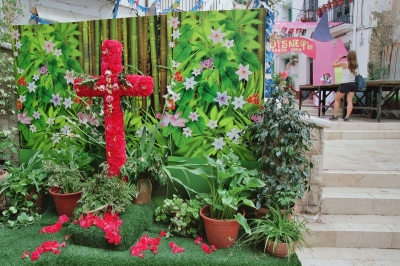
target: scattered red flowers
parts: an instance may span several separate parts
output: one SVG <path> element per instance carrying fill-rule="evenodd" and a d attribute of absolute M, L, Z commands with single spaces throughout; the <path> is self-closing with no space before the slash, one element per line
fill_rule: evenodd
<path fill-rule="evenodd" d="M 154 253 L 152 254 L 157 254 L 158 252 L 158 247 L 160 243 L 161 239 L 159 238 L 165 236 L 166 233 L 163 229 L 160 233 L 160 237 L 153 238 L 150 237 L 146 234 L 141 237 L 135 245 L 131 247 L 130 252 L 132 256 L 136 256 L 142 258 L 144 258 L 144 254 L 143 252 L 149 249 Z"/>
<path fill-rule="evenodd" d="M 216 252 L 217 250 L 215 246 L 213 245 L 209 246 L 205 243 L 202 243 L 202 239 L 199 235 L 195 240 L 196 241 L 194 241 L 196 245 L 197 245 L 201 244 L 201 248 L 206 254 L 210 254 L 212 252 L 210 251 Z"/>
<path fill-rule="evenodd" d="M 119 217 L 117 213 L 112 214 L 111 211 L 107 211 L 103 218 L 93 215 L 90 213 L 87 215 L 81 217 L 79 221 L 74 220 L 74 224 L 79 223 L 80 227 L 87 228 L 91 226 L 96 226 L 101 229 L 102 229 L 105 234 L 105 238 L 109 241 L 108 242 L 116 245 L 120 244 L 121 238 L 119 234 L 119 227 L 123 221 Z"/>
<path fill-rule="evenodd" d="M 184 249 L 183 247 L 180 247 L 173 242 L 170 242 L 169 246 L 172 248 L 172 252 L 175 254 L 177 253 L 181 253 L 185 250 Z"/>
<path fill-rule="evenodd" d="M 40 234 L 47 233 L 52 234 L 57 232 L 61 230 L 62 226 L 63 223 L 68 222 L 71 220 L 65 215 L 61 215 L 63 216 L 60 216 L 58 222 L 55 223 L 55 224 L 48 226 L 45 227 L 40 230 Z"/>
<path fill-rule="evenodd" d="M 30 257 L 31 261 L 35 261 L 38 260 L 41 255 L 45 252 L 51 252 L 56 255 L 61 253 L 61 247 L 65 247 L 67 243 L 63 242 L 60 245 L 59 242 L 49 240 L 44 242 L 39 246 L 37 247 L 35 251 L 30 252 L 26 251 L 22 254 L 21 259 L 26 259 L 24 258 Z"/>
<path fill-rule="evenodd" d="M 27 83 L 26 82 L 24 77 L 21 77 L 17 82 L 18 85 L 26 86 Z"/>

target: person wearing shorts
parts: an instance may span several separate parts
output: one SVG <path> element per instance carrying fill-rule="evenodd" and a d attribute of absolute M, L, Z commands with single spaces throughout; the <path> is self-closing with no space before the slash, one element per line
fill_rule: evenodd
<path fill-rule="evenodd" d="M 355 50 L 350 50 L 346 56 L 340 56 L 332 65 L 333 68 L 342 67 L 343 70 L 342 81 L 335 95 L 334 108 L 334 114 L 328 119 L 333 121 L 338 119 L 338 114 L 340 105 L 340 101 L 346 94 L 347 104 L 347 108 L 346 117 L 342 120 L 346 121 L 350 121 L 349 118 L 353 108 L 352 100 L 356 91 L 357 91 L 357 86 L 355 80 L 356 70 L 358 67 L 357 56 Z M 338 62 L 345 58 L 347 58 L 347 61 Z"/>

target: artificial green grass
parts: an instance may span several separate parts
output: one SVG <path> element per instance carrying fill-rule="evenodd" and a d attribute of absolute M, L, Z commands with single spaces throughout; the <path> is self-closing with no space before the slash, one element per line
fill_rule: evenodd
<path fill-rule="evenodd" d="M 58 218 L 53 208 L 42 215 L 42 219 L 33 225 L 17 229 L 10 229 L 1 224 L 0 229 L 0 265 L 50 265 L 65 266 L 104 265 L 108 266 L 115 265 L 119 266 L 140 264 L 141 266 L 152 265 L 189 265 L 203 265 L 256 266 L 260 265 L 289 266 L 302 265 L 296 254 L 289 259 L 285 258 L 277 258 L 265 254 L 259 249 L 238 244 L 230 249 L 220 249 L 208 255 L 204 253 L 199 245 L 195 245 L 193 239 L 189 238 L 176 237 L 162 238 L 158 250 L 158 254 L 154 255 L 151 251 L 145 251 L 143 259 L 130 255 L 129 247 L 133 245 L 142 234 L 147 234 L 152 237 L 156 237 L 162 229 L 167 227 L 162 224 L 153 224 L 146 209 L 151 209 L 151 206 L 133 206 L 128 208 L 126 213 L 122 214 L 123 225 L 130 227 L 123 230 L 127 235 L 123 241 L 121 247 L 116 250 L 104 249 L 109 247 L 98 245 L 103 248 L 96 248 L 75 244 L 94 241 L 87 238 L 93 234 L 81 234 L 80 230 L 75 231 L 69 240 L 65 240 L 68 246 L 61 248 L 61 252 L 58 256 L 51 253 L 44 253 L 36 262 L 32 262 L 29 258 L 21 259 L 22 252 L 33 251 L 46 240 L 54 240 L 60 242 L 64 241 L 64 236 L 71 233 L 72 225 L 64 226 L 62 230 L 55 234 L 40 234 L 40 229 L 47 225 L 54 224 Z M 184 253 L 173 254 L 169 245 L 171 241 L 184 248 Z M 124 218 L 133 215 L 132 219 Z M 104 237 L 102 233 L 102 242 Z"/>

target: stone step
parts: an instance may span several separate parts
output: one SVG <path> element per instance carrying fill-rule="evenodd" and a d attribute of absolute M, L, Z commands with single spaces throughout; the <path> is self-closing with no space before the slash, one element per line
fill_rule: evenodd
<path fill-rule="evenodd" d="M 321 212 L 325 214 L 345 215 L 396 215 L 400 214 L 400 188 L 369 188 L 347 187 L 322 187 L 321 206 Z M 400 216 L 399 221 L 400 223 Z"/>
<path fill-rule="evenodd" d="M 310 229 L 311 235 L 306 234 L 305 239 L 310 247 L 325 247 L 348 248 L 381 248 L 386 249 L 391 248 L 396 249 L 400 249 L 400 216 L 361 215 L 329 215 L 319 214 L 318 217 L 314 216 L 304 216 L 307 220 L 307 227 Z"/>
<path fill-rule="evenodd" d="M 389 249 L 367 248 L 343 248 L 321 247 L 313 247 L 312 250 L 306 248 L 296 251 L 296 252 L 303 266 L 349 266 L 354 265 L 375 266 L 379 265 L 392 266 L 398 266 L 400 261 L 400 249 Z"/>
<path fill-rule="evenodd" d="M 351 116 L 350 119 L 352 123 L 346 122 L 340 120 L 333 122 L 332 123 L 330 128 L 326 128 L 325 131 L 335 131 L 339 130 L 348 131 L 353 131 L 351 130 L 357 131 L 362 130 L 360 131 L 369 130 L 394 131 L 396 131 L 400 130 L 400 121 L 398 120 L 384 120 L 379 123 L 375 121 L 377 120 L 371 119 L 370 118 L 370 122 L 364 122 L 366 121 L 358 122 L 357 119 L 359 118 L 354 118 L 353 120 Z"/>
<path fill-rule="evenodd" d="M 384 171 L 386 170 L 378 171 L 356 170 L 323 170 L 323 185 L 327 187 L 356 187 L 379 188 L 400 188 L 400 171 Z"/>
<path fill-rule="evenodd" d="M 400 137 L 400 130 L 339 130 L 330 130 L 332 129 L 324 131 L 324 139 L 327 140 L 356 140 L 377 139 L 399 139 Z"/>

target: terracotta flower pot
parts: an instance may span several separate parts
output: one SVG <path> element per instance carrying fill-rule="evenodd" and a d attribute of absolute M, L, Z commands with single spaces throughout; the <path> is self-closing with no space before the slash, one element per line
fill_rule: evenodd
<path fill-rule="evenodd" d="M 152 184 L 150 180 L 146 178 L 142 178 L 138 180 L 139 193 L 137 197 L 133 202 L 134 204 L 138 204 L 142 205 L 146 204 L 150 204 L 151 200 L 152 188 Z"/>
<path fill-rule="evenodd" d="M 62 194 L 58 193 L 60 189 L 57 187 L 51 187 L 49 191 L 53 198 L 56 208 L 57 213 L 59 216 L 64 215 L 71 217 L 75 208 L 77 204 L 77 202 L 81 197 L 82 192 L 77 192 L 65 194 Z"/>
<path fill-rule="evenodd" d="M 293 248 L 293 250 L 291 254 L 289 254 L 289 249 L 286 243 L 282 242 L 277 243 L 277 244 L 274 249 L 274 242 L 272 241 L 268 241 L 266 248 L 266 250 L 265 250 L 267 253 L 277 257 L 287 257 L 292 255 L 295 253 L 297 245 L 298 244 L 294 243 Z"/>
<path fill-rule="evenodd" d="M 213 219 L 209 217 L 210 206 L 205 206 L 200 211 L 200 216 L 203 218 L 208 243 L 218 248 L 228 248 L 233 246 L 236 242 L 239 229 L 240 225 L 235 219 L 225 220 L 219 220 Z M 243 216 L 245 216 L 245 210 L 240 210 Z"/>

